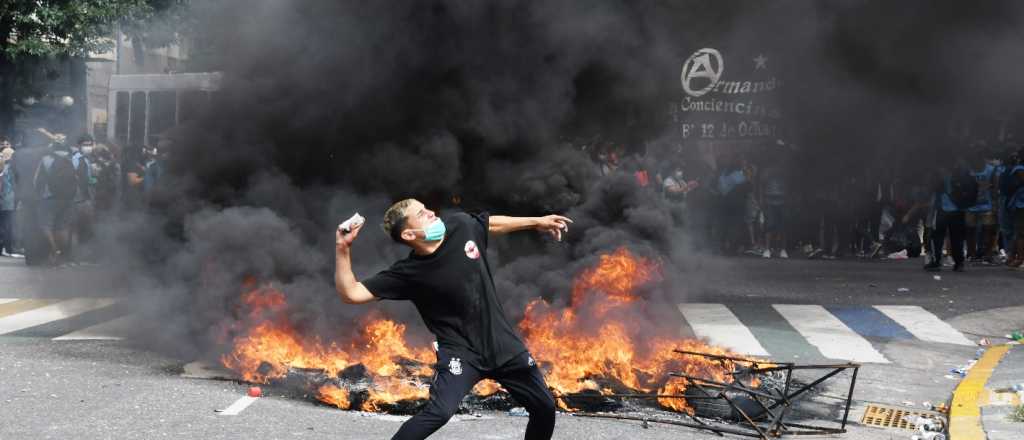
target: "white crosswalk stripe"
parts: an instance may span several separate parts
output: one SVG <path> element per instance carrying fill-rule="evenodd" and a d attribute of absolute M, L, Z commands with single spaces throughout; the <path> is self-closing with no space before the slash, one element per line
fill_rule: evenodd
<path fill-rule="evenodd" d="M 834 359 L 843 359 L 857 362 L 890 363 L 887 359 L 872 346 L 870 342 L 852 330 L 822 306 L 814 305 L 772 305 L 776 310 L 799 332 L 826 357 Z"/>
<path fill-rule="evenodd" d="M 63 335 L 53 338 L 56 341 L 87 340 L 120 340 L 124 337 L 120 335 L 126 335 L 134 321 L 134 316 L 123 316 L 118 318 L 91 326 Z"/>
<path fill-rule="evenodd" d="M 886 363 L 890 362 L 873 344 L 884 343 L 886 338 L 899 339 L 913 338 L 924 342 L 973 346 L 973 342 L 937 316 L 920 306 L 904 305 L 849 306 L 831 311 L 820 305 L 771 305 L 774 311 L 761 306 L 709 303 L 677 303 L 680 314 L 680 325 L 689 326 L 693 335 L 741 354 L 766 357 L 779 356 L 805 359 L 809 356 L 869 363 Z M 48 337 L 56 341 L 101 340 L 117 340 L 131 333 L 135 318 L 110 310 L 87 316 L 80 315 L 117 304 L 118 298 L 76 298 L 68 300 L 0 298 L 0 335 L 25 334 L 21 330 L 29 329 L 29 335 Z M 861 312 L 850 313 L 851 307 Z"/>
<path fill-rule="evenodd" d="M 116 303 L 118 299 L 112 298 L 75 298 L 0 318 L 0 335 L 9 333 L 78 315 L 89 311 L 107 307 Z"/>
<path fill-rule="evenodd" d="M 678 304 L 678 308 L 697 336 L 708 339 L 712 344 L 727 347 L 738 353 L 761 356 L 765 356 L 769 354 L 747 327 L 723 304 L 691 303 Z"/>
<path fill-rule="evenodd" d="M 926 341 L 972 346 L 976 344 L 954 328 L 920 306 L 906 305 L 876 305 L 875 308 L 902 326 L 917 338 Z"/>

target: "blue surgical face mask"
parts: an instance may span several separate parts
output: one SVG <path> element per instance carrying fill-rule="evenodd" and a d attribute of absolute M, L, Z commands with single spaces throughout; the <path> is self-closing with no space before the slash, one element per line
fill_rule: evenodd
<path fill-rule="evenodd" d="M 435 218 L 435 220 L 427 226 L 424 230 L 425 240 L 431 242 L 440 240 L 444 237 L 446 230 L 445 224 L 443 222 L 440 218 Z"/>

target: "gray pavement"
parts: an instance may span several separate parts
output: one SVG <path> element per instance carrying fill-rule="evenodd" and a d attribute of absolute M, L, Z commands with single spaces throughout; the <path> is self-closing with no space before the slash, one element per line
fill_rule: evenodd
<path fill-rule="evenodd" d="M 1024 422 L 1010 421 L 1009 416 L 1015 407 L 1010 404 L 995 404 L 982 407 L 982 426 L 990 440 L 1015 440 L 1024 439 Z M 993 391 L 1007 390 L 1018 384 L 1024 385 L 1024 346 L 1014 344 L 1010 350 L 1000 361 L 986 385 L 986 389 Z M 1008 397 L 1013 395 L 1009 393 L 1000 393 Z M 1018 399 L 1024 397 L 1024 393 L 1020 393 Z"/>
<path fill-rule="evenodd" d="M 401 417 L 341 411 L 302 399 L 279 396 L 271 392 L 234 417 L 215 413 L 243 397 L 247 386 L 235 382 L 181 378 L 180 369 L 188 360 L 159 355 L 157 347 L 139 348 L 130 341 L 52 340 L 48 337 L 0 337 L 0 440 L 63 438 L 324 438 L 345 439 L 388 438 L 405 418 Z M 721 276 L 721 270 L 703 270 L 702 288 L 684 294 L 686 301 L 724 303 L 744 319 L 743 307 L 760 304 L 822 304 L 830 307 L 887 304 L 920 305 L 973 339 L 979 335 L 1000 335 L 1024 326 L 1024 299 L 1020 298 L 1022 274 L 994 268 L 978 268 L 965 274 L 941 273 L 938 281 L 919 269 L 917 262 L 803 261 L 737 259 L 702 262 L 732 272 L 732 277 Z M 909 432 L 863 426 L 858 423 L 865 404 L 875 402 L 923 409 L 923 403 L 945 402 L 958 382 L 948 371 L 973 358 L 977 347 L 877 336 L 865 336 L 890 364 L 866 364 L 859 375 L 849 434 L 827 437 L 870 440 L 909 438 Z M 15 262 L 0 261 L 0 297 L 46 298 L 51 296 L 68 297 L 66 288 L 79 289 L 75 295 L 102 296 L 117 290 L 80 289 L 82 277 L 98 276 L 89 269 L 54 271 L 24 268 Z M 719 437 L 682 427 L 654 425 L 646 429 L 638 422 L 599 420 L 559 414 L 555 437 L 559 439 L 612 439 L 627 438 L 702 439 Z M 479 417 L 461 416 L 437 433 L 436 438 L 520 439 L 527 419 L 498 413 L 483 413 Z M 1006 370 L 1008 376 L 993 376 L 993 380 L 1013 381 L 1014 371 Z M 746 321 L 754 332 L 777 330 L 758 328 L 755 321 Z M 1018 357 L 1008 358 L 1003 364 L 1020 367 Z M 836 395 L 844 384 L 838 383 L 825 391 Z M 897 287 L 908 287 L 910 292 L 896 293 Z"/>

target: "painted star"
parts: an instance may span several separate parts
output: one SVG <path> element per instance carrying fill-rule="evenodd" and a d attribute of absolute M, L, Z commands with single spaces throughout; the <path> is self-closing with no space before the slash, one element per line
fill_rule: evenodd
<path fill-rule="evenodd" d="M 767 58 L 762 54 L 760 54 L 752 60 L 755 62 L 755 70 L 762 69 L 766 68 L 766 64 Z"/>

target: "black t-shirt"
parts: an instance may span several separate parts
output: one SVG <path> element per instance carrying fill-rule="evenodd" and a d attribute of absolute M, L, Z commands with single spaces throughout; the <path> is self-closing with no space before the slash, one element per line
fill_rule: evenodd
<path fill-rule="evenodd" d="M 441 349 L 450 351 L 472 365 L 485 370 L 497 368 L 525 351 L 526 347 L 508 320 L 496 296 L 492 274 L 487 257 L 489 215 L 485 213 L 474 215 L 459 213 L 442 218 L 447 229 L 442 245 L 430 255 L 417 255 L 413 253 L 372 277 L 363 281 L 364 286 L 377 298 L 412 301 L 429 329 L 435 336 Z"/>

